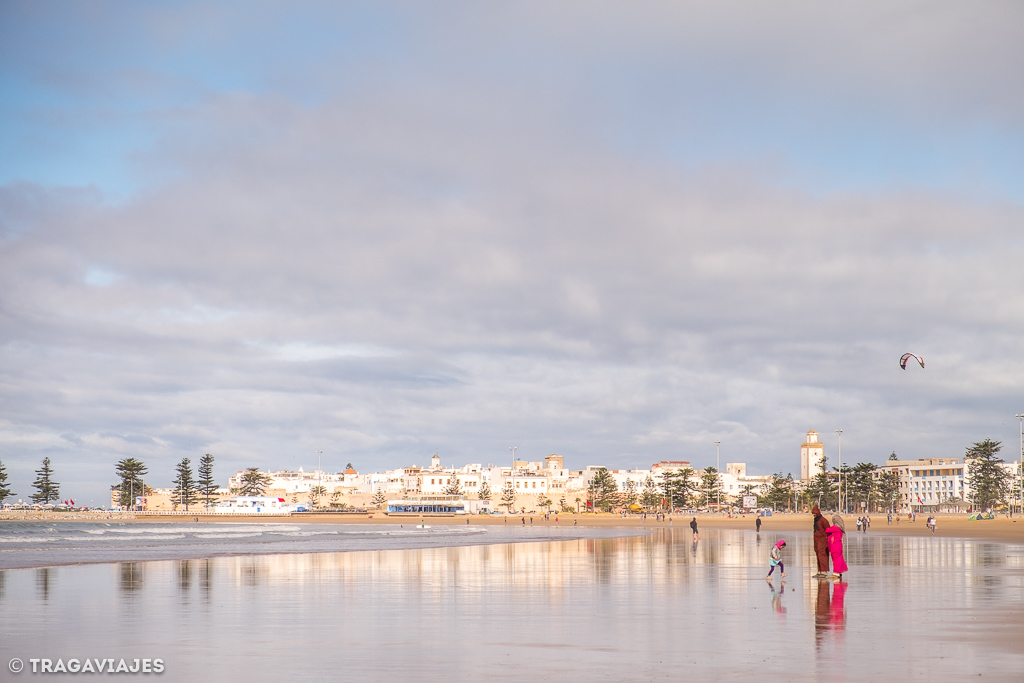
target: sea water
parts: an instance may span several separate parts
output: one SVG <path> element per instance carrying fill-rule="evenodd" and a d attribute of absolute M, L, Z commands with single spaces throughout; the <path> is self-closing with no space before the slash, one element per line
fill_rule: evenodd
<path fill-rule="evenodd" d="M 0 569 L 22 568 L 103 562 L 185 559 L 231 555 L 337 552 L 459 546 L 508 542 L 556 540 L 640 533 L 635 531 L 549 525 L 520 525 L 518 517 L 508 526 L 441 525 L 421 524 L 419 519 L 410 519 L 408 524 L 372 525 L 270 522 L 158 523 L 114 522 L 65 523 L 43 522 L 0 522 Z"/>
<path fill-rule="evenodd" d="M 661 530 L 642 535 L 343 552 L 237 555 L 0 571 L 0 677 L 16 681 L 28 676 L 29 660 L 109 659 L 160 659 L 168 680 L 623 681 L 674 680 L 765 681 L 845 681 L 1022 680 L 1024 652 L 1017 634 L 1024 632 L 1024 548 L 1020 546 L 940 537 L 852 536 L 847 540 L 850 569 L 843 582 L 815 580 L 810 534 L 786 533 L 786 578 L 765 582 L 768 551 L 778 536 L 744 531 L 704 529 L 699 543 L 692 541 L 688 530 Z M 27 663 L 19 675 L 7 671 L 12 657 Z M 493 538 L 504 540 L 514 530 L 499 529 Z M 477 535 L 486 540 L 492 528 L 480 528 Z"/>

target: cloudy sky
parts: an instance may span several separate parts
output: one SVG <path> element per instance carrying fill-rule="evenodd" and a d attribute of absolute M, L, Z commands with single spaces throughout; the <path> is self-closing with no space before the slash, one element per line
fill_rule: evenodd
<path fill-rule="evenodd" d="M 329 472 L 351 462 L 361 471 L 425 463 L 436 450 L 445 464 L 508 463 L 511 445 L 527 460 L 561 452 L 568 466 L 646 467 L 660 459 L 686 459 L 700 467 L 737 460 L 754 472 L 799 472 L 799 445 L 808 429 L 820 431 L 833 464 L 840 427 L 844 462 L 960 455 L 973 440 L 1003 439 L 1006 458 L 1017 458 L 1024 319 L 1024 6 L 1016 2 L 406 2 L 23 2 L 0 4 L 0 457 L 22 499 L 43 457 L 51 457 L 63 496 L 102 503 L 117 460 L 132 455 L 150 466 L 149 484 L 169 487 L 175 462 L 213 452 L 220 480 L 242 467 L 315 469 L 318 449 Z M 923 355 L 927 368 L 897 366 L 905 350 Z"/>

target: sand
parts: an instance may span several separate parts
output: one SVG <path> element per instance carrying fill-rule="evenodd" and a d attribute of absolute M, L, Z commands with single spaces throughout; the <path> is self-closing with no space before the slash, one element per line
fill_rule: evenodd
<path fill-rule="evenodd" d="M 0 521 L 74 521 L 164 522 L 236 522 L 358 524 L 384 525 L 418 523 L 418 516 L 389 516 L 377 511 L 367 514 L 305 513 L 290 516 L 234 515 L 187 513 L 150 515 L 118 512 L 108 513 L 103 511 L 73 512 L 6 511 L 0 514 Z M 992 520 L 970 521 L 967 514 L 938 514 L 936 536 L 973 538 L 1010 543 L 1024 543 L 1024 519 L 1001 517 Z M 546 520 L 541 516 L 533 515 L 533 526 L 571 526 L 575 523 L 586 527 L 631 528 L 687 527 L 693 515 L 672 518 L 671 522 L 633 516 L 622 517 L 611 514 L 560 514 Z M 846 516 L 846 532 L 904 536 L 923 536 L 932 534 L 925 524 L 927 515 L 919 515 L 916 522 L 910 522 L 905 518 L 888 526 L 885 515 L 874 515 L 868 532 L 856 532 L 855 517 Z M 424 517 L 430 525 L 477 525 L 522 525 L 523 516 L 487 515 L 451 517 Z M 762 518 L 762 532 L 811 531 L 811 514 L 780 514 Z M 698 528 L 754 529 L 756 517 L 752 515 L 733 517 L 711 514 L 697 514 Z M 526 515 L 526 525 L 531 524 L 531 516 Z"/>

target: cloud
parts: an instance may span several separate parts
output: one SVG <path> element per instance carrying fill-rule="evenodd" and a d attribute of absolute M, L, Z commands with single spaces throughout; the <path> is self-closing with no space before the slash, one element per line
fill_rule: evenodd
<path fill-rule="evenodd" d="M 835 132 L 887 139 L 921 118 L 930 140 L 957 142 L 959 131 L 979 120 L 1019 151 L 1018 92 L 985 92 L 977 110 L 966 104 L 978 87 L 971 74 L 1019 48 L 1001 41 L 995 9 L 981 18 L 982 38 L 962 31 L 948 53 L 939 47 L 957 25 L 955 10 L 929 11 L 913 20 L 875 10 L 824 16 L 785 3 L 770 11 L 652 4 L 626 16 L 613 6 L 521 5 L 447 12 L 387 43 L 404 46 L 396 54 L 367 45 L 316 63 L 316 74 L 338 69 L 359 75 L 342 88 L 334 81 L 258 87 L 219 87 L 145 108 L 154 136 L 126 160 L 142 189 L 113 203 L 101 192 L 19 181 L 0 188 L 0 403 L 4 416 L 0 457 L 28 490 L 29 470 L 47 453 L 99 489 L 120 457 L 141 457 L 166 485 L 179 458 L 215 453 L 222 478 L 238 467 L 309 467 L 313 451 L 364 470 L 418 463 L 439 448 L 446 462 L 503 462 L 513 443 L 530 459 L 561 451 L 571 465 L 646 466 L 664 457 L 713 464 L 713 441 L 722 440 L 722 462 L 747 461 L 751 471 L 793 471 L 804 431 L 844 428 L 844 459 L 881 461 L 892 449 L 905 456 L 956 455 L 974 439 L 1012 437 L 1022 376 L 1010 362 L 1024 328 L 1021 205 L 994 180 L 989 193 L 946 191 L 926 175 L 895 183 L 880 167 L 849 169 L 825 153 L 801 153 Z M 869 188 L 800 180 L 799 166 L 821 175 L 866 175 L 880 180 Z M 157 21 L 166 41 L 189 55 L 187 43 L 182 22 Z M 900 371 L 896 360 L 907 350 L 927 357 L 925 372 Z M 936 142 L 954 180 L 972 172 Z M 388 26 L 413 27 L 418 10 L 406 7 Z M 970 60 L 943 80 L 952 55 L 968 53 Z M 353 53 L 385 55 L 360 71 Z M 892 112 L 902 122 L 878 124 L 873 112 Z M 787 124 L 761 129 L 761 112 Z M 841 122 L 828 113 L 859 103 Z M 907 170 L 924 163 L 906 147 Z"/>

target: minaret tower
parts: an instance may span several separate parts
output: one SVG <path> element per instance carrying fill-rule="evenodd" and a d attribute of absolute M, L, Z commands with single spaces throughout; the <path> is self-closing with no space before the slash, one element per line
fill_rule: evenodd
<path fill-rule="evenodd" d="M 822 463 L 824 456 L 824 445 L 820 442 L 816 431 L 810 430 L 806 435 L 806 440 L 801 446 L 801 471 L 800 480 L 806 482 L 823 472 Z"/>

